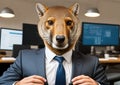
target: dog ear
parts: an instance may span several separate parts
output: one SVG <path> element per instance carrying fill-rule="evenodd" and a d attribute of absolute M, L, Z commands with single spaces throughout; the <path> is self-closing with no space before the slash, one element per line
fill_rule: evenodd
<path fill-rule="evenodd" d="M 79 13 L 79 9 L 80 9 L 79 3 L 75 3 L 71 8 L 70 6 L 70 9 L 73 13 L 76 17 Z"/>
<path fill-rule="evenodd" d="M 39 16 L 39 17 L 43 16 L 47 9 L 48 8 L 44 5 L 40 3 L 36 3 L 36 10 Z"/>

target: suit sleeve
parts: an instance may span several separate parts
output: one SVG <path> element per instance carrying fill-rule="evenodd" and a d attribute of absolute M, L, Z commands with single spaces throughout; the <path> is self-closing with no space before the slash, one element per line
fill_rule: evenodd
<path fill-rule="evenodd" d="M 21 57 L 22 59 L 21 54 L 20 52 L 19 55 L 14 63 L 11 65 L 10 66 L 3 74 L 0 78 L 0 85 L 11 85 L 16 81 L 18 81 L 22 79 L 22 73 L 21 66 L 22 68 L 21 63 Z"/>
<path fill-rule="evenodd" d="M 94 72 L 94 80 L 95 80 L 101 84 L 99 85 L 109 85 L 109 81 L 108 83 L 105 71 L 105 67 L 104 69 L 103 66 L 99 63 L 99 59 L 98 61 L 97 59 L 96 64 Z"/>

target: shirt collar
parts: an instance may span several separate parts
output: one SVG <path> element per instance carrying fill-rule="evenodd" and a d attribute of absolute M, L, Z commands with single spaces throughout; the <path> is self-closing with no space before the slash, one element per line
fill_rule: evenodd
<path fill-rule="evenodd" d="M 45 47 L 45 51 L 46 57 L 49 63 L 50 62 L 51 62 L 56 55 L 56 54 L 52 52 L 49 48 Z M 63 56 L 68 63 L 70 63 L 72 59 L 71 60 L 72 56 L 72 50 L 71 50 L 67 52 L 60 56 Z"/>

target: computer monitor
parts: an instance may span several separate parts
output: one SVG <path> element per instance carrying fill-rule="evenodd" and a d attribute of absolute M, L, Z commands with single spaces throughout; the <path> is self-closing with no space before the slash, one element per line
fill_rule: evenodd
<path fill-rule="evenodd" d="M 13 50 L 13 45 L 16 44 L 20 44 L 21 46 L 22 42 L 22 30 L 15 29 L 5 28 L 1 28 L 0 31 L 0 49 L 3 50 Z"/>
<path fill-rule="evenodd" d="M 78 52 L 80 52 L 84 54 L 90 54 L 91 52 L 91 46 L 83 45 L 82 46 L 81 38 L 80 36 L 75 46 L 75 50 Z"/>
<path fill-rule="evenodd" d="M 23 23 L 23 45 L 37 45 L 44 46 L 44 45 L 43 41 L 39 35 L 38 31 L 37 26 L 36 24 L 31 24 Z"/>
<path fill-rule="evenodd" d="M 120 26 L 115 24 L 110 24 L 96 23 L 83 22 L 82 25 L 82 43 L 83 45 L 98 46 L 114 46 L 119 45 L 119 32 Z"/>
<path fill-rule="evenodd" d="M 14 44 L 13 46 L 12 57 L 16 58 L 18 55 L 20 50 L 28 49 L 32 49 L 30 47 L 30 45 L 22 45 Z"/>

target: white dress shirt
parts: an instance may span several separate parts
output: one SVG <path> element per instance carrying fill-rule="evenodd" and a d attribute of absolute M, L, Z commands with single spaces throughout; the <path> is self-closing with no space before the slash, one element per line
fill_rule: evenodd
<path fill-rule="evenodd" d="M 59 64 L 58 61 L 57 61 L 53 59 L 56 55 L 55 53 L 54 53 L 46 47 L 45 49 L 46 59 L 46 73 L 48 84 L 49 85 L 55 85 L 56 75 L 57 68 Z M 72 69 L 72 59 L 71 58 L 72 54 L 72 50 L 71 50 L 66 53 L 62 55 L 65 59 L 63 62 L 64 70 L 65 68 L 66 78 L 66 85 L 69 85 L 71 79 Z"/>

